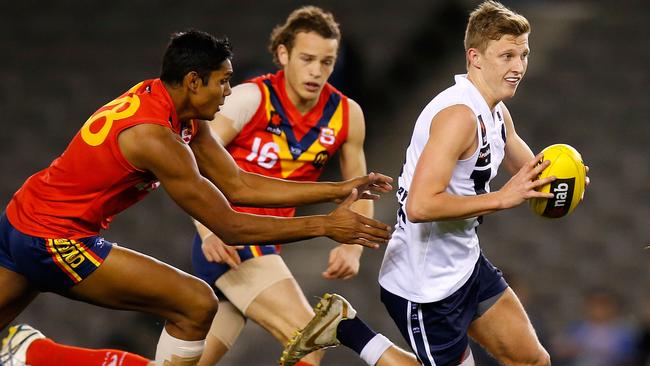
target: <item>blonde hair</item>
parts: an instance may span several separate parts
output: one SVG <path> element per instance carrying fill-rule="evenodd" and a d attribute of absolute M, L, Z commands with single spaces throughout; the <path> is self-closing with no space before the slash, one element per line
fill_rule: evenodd
<path fill-rule="evenodd" d="M 485 51 L 490 40 L 498 40 L 505 35 L 511 35 L 517 37 L 523 34 L 530 33 L 531 29 L 529 22 L 525 17 L 509 9 L 500 3 L 496 1 L 489 0 L 484 2 L 477 7 L 470 15 L 465 33 L 464 44 L 466 51 L 472 48 L 477 48 L 481 53 Z"/>
<path fill-rule="evenodd" d="M 326 39 L 335 39 L 340 42 L 341 35 L 339 25 L 335 20 L 332 14 L 316 6 L 305 6 L 295 10 L 289 15 L 284 24 L 278 25 L 272 31 L 268 48 L 273 56 L 273 61 L 279 66 L 281 66 L 277 56 L 277 49 L 279 45 L 284 45 L 290 53 L 294 43 L 296 35 L 300 32 L 314 32 Z"/>

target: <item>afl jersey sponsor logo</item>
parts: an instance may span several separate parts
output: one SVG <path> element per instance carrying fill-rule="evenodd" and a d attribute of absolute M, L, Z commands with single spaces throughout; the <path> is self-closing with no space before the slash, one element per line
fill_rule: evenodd
<path fill-rule="evenodd" d="M 322 169 L 325 165 L 329 159 L 329 153 L 325 150 L 322 151 L 316 154 L 312 163 L 313 166 L 318 169 Z"/>
<path fill-rule="evenodd" d="M 275 135 L 280 136 L 282 133 L 282 129 L 281 131 L 280 125 L 282 121 L 282 117 L 275 111 L 271 111 L 270 114 L 270 118 L 268 124 L 266 128 L 266 131 Z"/>
<path fill-rule="evenodd" d="M 332 145 L 336 142 L 335 132 L 333 129 L 326 127 L 322 127 L 321 130 L 320 134 L 319 141 L 322 145 Z"/>

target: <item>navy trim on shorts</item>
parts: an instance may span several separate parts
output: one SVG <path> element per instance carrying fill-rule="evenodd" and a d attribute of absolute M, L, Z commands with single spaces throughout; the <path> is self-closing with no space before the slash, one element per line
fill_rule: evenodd
<path fill-rule="evenodd" d="M 193 274 L 204 281 L 212 287 L 216 295 L 221 299 L 227 298 L 215 285 L 217 279 L 230 270 L 230 266 L 225 263 L 219 263 L 209 262 L 205 257 L 201 248 L 202 241 L 198 233 L 194 237 L 192 248 L 192 266 Z M 256 247 L 256 251 L 262 255 L 277 254 L 278 252 L 275 245 L 262 245 Z M 255 257 L 252 249 L 247 246 L 243 249 L 238 249 L 237 252 L 239 255 L 242 262 Z"/>
<path fill-rule="evenodd" d="M 421 363 L 426 366 L 439 366 L 456 365 L 461 361 L 468 344 L 468 338 L 467 331 L 472 322 L 491 306 L 505 290 L 508 286 L 502 275 L 501 271 L 495 267 L 481 254 L 470 277 L 462 287 L 446 298 L 432 303 L 418 303 L 410 301 L 381 288 L 381 299 L 391 317 L 398 327 L 401 333 Z"/>
<path fill-rule="evenodd" d="M 24 276 L 42 292 L 66 293 L 69 288 L 82 281 L 99 268 L 111 250 L 114 244 L 98 236 L 93 236 L 79 239 L 55 238 L 44 238 L 27 235 L 14 228 L 3 213 L 0 219 L 0 265 Z"/>

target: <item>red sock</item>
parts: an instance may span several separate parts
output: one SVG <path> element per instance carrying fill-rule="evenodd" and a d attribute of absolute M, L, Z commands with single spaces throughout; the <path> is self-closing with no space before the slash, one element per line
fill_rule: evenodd
<path fill-rule="evenodd" d="M 26 363 L 31 366 L 137 366 L 147 366 L 150 361 L 138 355 L 119 350 L 105 349 L 98 350 L 94 349 L 88 349 L 62 345 L 56 343 L 49 339 L 39 339 L 34 341 L 27 350 L 26 357 Z"/>
<path fill-rule="evenodd" d="M 298 361 L 298 362 L 293 365 L 295 366 L 313 366 L 313 365 L 304 361 Z"/>

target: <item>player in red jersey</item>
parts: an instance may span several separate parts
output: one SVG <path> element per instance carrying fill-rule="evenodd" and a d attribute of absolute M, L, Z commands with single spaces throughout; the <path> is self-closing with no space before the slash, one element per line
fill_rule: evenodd
<path fill-rule="evenodd" d="M 46 169 L 31 176 L 16 193 L 0 218 L 0 328 L 5 328 L 40 292 L 49 291 L 71 298 L 114 309 L 135 310 L 159 315 L 167 320 L 158 344 L 155 361 L 157 365 L 187 365 L 196 363 L 202 351 L 205 337 L 219 305 L 214 293 L 204 282 L 149 257 L 111 243 L 99 236 L 101 229 L 106 229 L 113 216 L 135 203 L 160 184 L 183 209 L 230 243 L 274 243 L 292 241 L 324 235 L 339 241 L 375 247 L 389 238 L 387 225 L 351 212 L 349 207 L 357 197 L 376 198 L 369 190 L 384 192 L 390 189 L 390 178 L 375 173 L 338 183 L 306 184 L 267 178 L 240 170 L 213 136 L 205 119 L 211 119 L 231 92 L 229 81 L 232 74 L 230 43 L 196 30 L 173 35 L 164 57 L 160 78 L 141 82 L 91 116 L 72 140 L 65 152 Z M 97 351 L 58 346 L 31 328 L 14 327 L 0 353 L 0 364 L 26 363 L 34 366 L 57 363 L 69 366 L 103 364 Z M 233 211 L 225 198 L 242 205 L 298 205 L 328 201 L 344 202 L 328 215 L 288 218 L 258 216 Z M 111 364 L 140 365 L 147 361 L 122 353 Z"/>
<path fill-rule="evenodd" d="M 363 147 L 365 132 L 364 116 L 360 106 L 330 85 L 328 80 L 334 69 L 340 41 L 339 27 L 332 14 L 312 5 L 295 9 L 283 24 L 276 26 L 271 35 L 269 49 L 281 71 L 254 78 L 233 88 L 232 94 L 210 125 L 241 169 L 267 176 L 298 181 L 317 181 L 326 163 L 339 150 L 341 173 L 344 179 L 366 174 L 366 162 Z M 224 244 L 227 239 L 216 235 L 197 222 L 198 233 L 193 246 L 193 272 L 214 287 L 222 303 L 206 341 L 206 349 L 198 365 L 214 365 L 235 342 L 248 318 L 259 324 L 284 344 L 295 330 L 304 327 L 314 314 L 300 287 L 279 255 L 277 247 L 253 241 L 238 248 Z M 362 246 L 342 244 L 332 250 L 323 277 L 329 279 L 349 279 L 358 273 Z M 295 208 L 259 208 L 234 206 L 235 210 L 265 215 L 294 216 Z M 371 200 L 356 201 L 352 210 L 369 217 L 374 214 Z M 303 365 L 318 365 L 324 352 L 318 351 L 302 359 Z"/>

